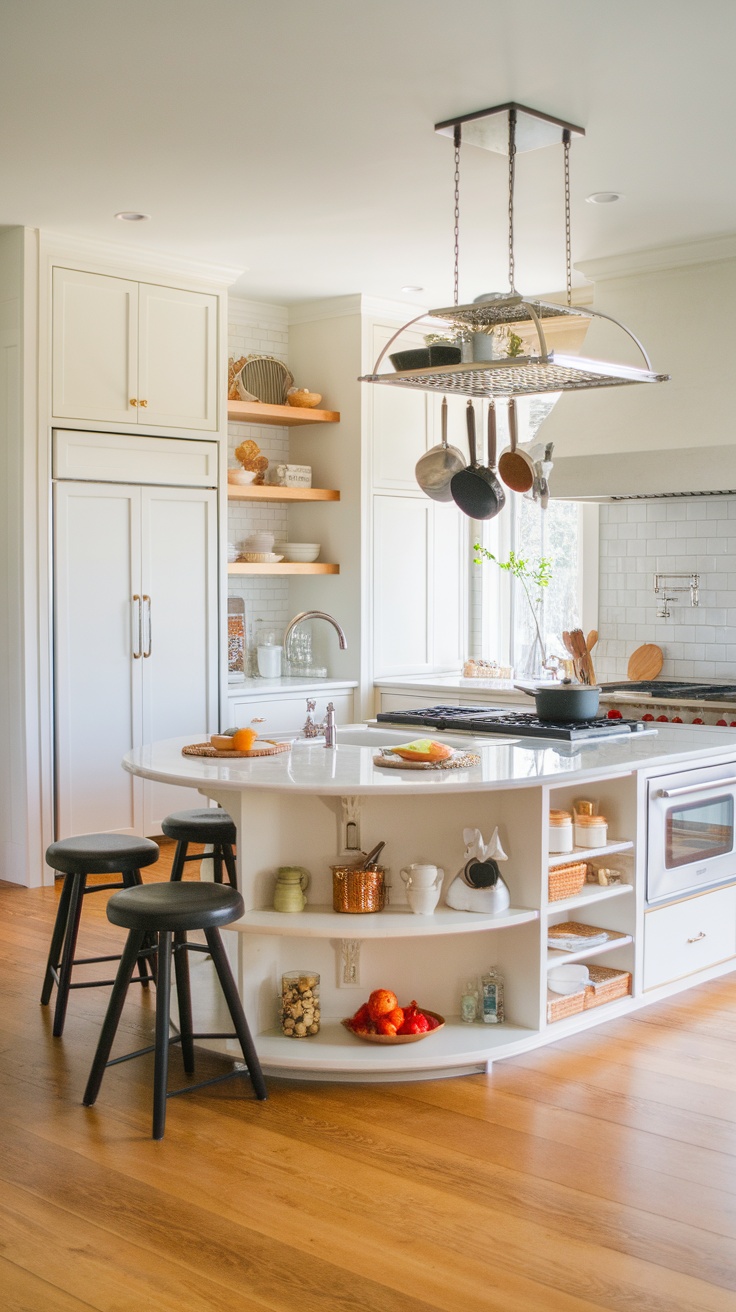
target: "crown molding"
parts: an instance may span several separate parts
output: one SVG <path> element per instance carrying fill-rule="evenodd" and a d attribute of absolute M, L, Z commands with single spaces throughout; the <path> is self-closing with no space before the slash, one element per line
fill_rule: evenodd
<path fill-rule="evenodd" d="M 214 265 L 166 251 L 142 248 L 72 234 L 41 230 L 39 234 L 39 249 L 54 261 L 70 259 L 81 265 L 109 266 L 119 273 L 129 273 L 134 276 L 154 272 L 160 275 L 170 275 L 225 288 L 230 286 L 241 276 L 242 270 L 226 266 Z"/>
<path fill-rule="evenodd" d="M 270 303 L 263 303 L 236 296 L 231 294 L 228 298 L 228 320 L 232 326 L 247 326 L 266 327 L 270 325 L 284 329 L 288 327 L 289 318 L 287 306 Z"/>
<path fill-rule="evenodd" d="M 594 283 L 619 278 L 736 259 L 736 234 L 725 234 L 720 236 L 684 243 L 629 252 L 576 263 L 575 267 Z"/>

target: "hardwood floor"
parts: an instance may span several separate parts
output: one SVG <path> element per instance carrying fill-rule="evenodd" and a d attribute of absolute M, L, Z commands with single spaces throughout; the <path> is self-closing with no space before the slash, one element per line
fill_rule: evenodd
<path fill-rule="evenodd" d="M 492 1075 L 407 1084 L 346 1086 L 269 1080 L 269 1101 L 257 1103 L 247 1081 L 229 1081 L 169 1103 L 165 1140 L 150 1140 L 151 1058 L 108 1070 L 96 1108 L 82 1108 L 81 1098 L 107 997 L 107 989 L 73 991 L 63 1040 L 51 1038 L 51 1014 L 38 1000 L 57 896 L 56 889 L 30 891 L 0 883 L 0 1307 L 3 1312 L 211 1312 L 563 1312 L 734 1312 L 736 1302 L 736 974 L 591 1032 L 496 1066 Z M 114 951 L 123 934 L 106 921 L 102 894 L 85 899 L 80 951 Z M 151 1040 L 154 998 L 135 988 L 125 1006 L 121 1044 L 138 1047 Z M 144 876 L 167 878 L 171 851 Z M 205 1069 L 216 1074 L 218 1059 L 205 1056 Z"/>

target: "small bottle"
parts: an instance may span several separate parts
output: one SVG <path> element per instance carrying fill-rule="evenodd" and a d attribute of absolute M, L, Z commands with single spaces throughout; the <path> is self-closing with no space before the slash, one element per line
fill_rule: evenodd
<path fill-rule="evenodd" d="M 478 1019 L 479 999 L 479 991 L 477 979 L 469 979 L 464 985 L 461 996 L 460 1017 L 461 1021 L 468 1023 L 473 1023 Z"/>
<path fill-rule="evenodd" d="M 504 1022 L 504 987 L 503 980 L 495 967 L 491 967 L 481 978 L 481 991 L 482 1019 L 485 1024 L 497 1024 Z"/>

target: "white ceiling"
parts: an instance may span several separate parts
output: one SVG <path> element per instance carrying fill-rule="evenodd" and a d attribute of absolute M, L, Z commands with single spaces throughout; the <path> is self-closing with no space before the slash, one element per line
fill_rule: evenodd
<path fill-rule="evenodd" d="M 733 0 L 424 0 L 76 0 L 5 0 L 0 21 L 0 224 L 18 224 L 127 243 L 245 270 L 234 291 L 253 299 L 283 303 L 356 292 L 399 300 L 406 283 L 426 288 L 403 299 L 442 305 L 452 300 L 452 142 L 433 132 L 434 122 L 512 99 L 585 127 L 587 137 L 572 144 L 573 258 L 581 260 L 732 231 L 736 226 L 736 171 L 732 166 L 736 94 L 736 5 Z M 466 146 L 462 156 L 460 300 L 507 286 L 505 158 Z M 564 240 L 561 148 L 520 155 L 517 176 L 517 285 L 529 293 L 564 287 Z M 610 207 L 585 204 L 588 193 L 616 189 L 625 197 Z M 147 224 L 125 225 L 112 217 L 118 210 L 140 210 L 153 216 Z"/>

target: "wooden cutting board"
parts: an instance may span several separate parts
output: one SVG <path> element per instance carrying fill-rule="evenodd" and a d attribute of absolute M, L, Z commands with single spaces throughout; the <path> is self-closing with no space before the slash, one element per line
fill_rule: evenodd
<path fill-rule="evenodd" d="M 630 657 L 627 668 L 627 677 L 633 681 L 652 680 L 657 678 L 662 669 L 664 658 L 662 649 L 654 644 L 644 644 L 635 650 Z"/>

